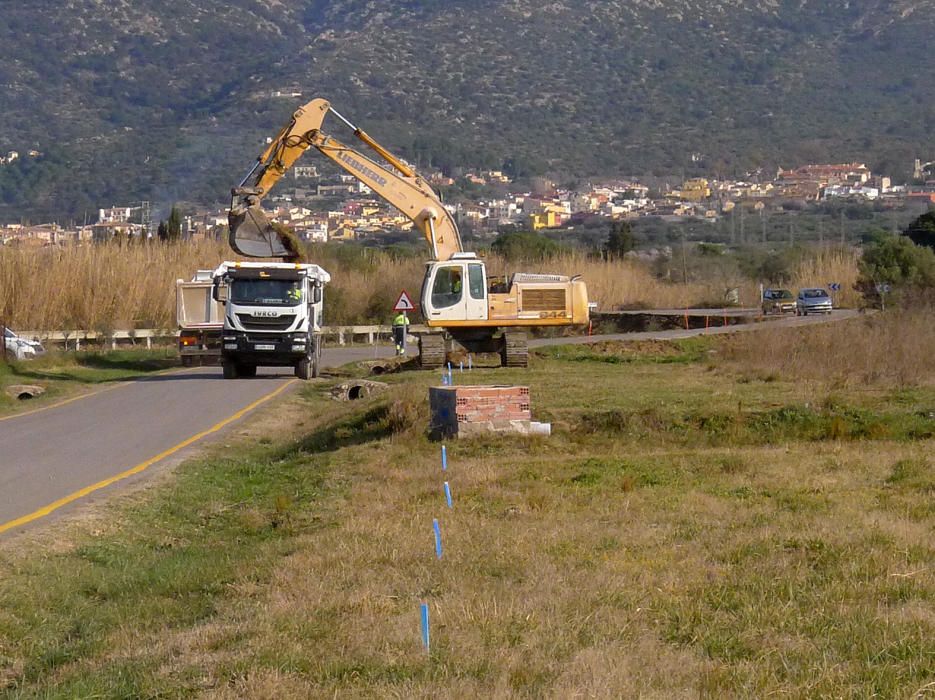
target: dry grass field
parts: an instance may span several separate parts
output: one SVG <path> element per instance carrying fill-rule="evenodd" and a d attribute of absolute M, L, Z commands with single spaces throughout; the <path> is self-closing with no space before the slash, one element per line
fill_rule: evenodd
<path fill-rule="evenodd" d="M 0 248 L 0 315 L 11 327 L 32 330 L 90 330 L 104 332 L 114 329 L 145 328 L 170 328 L 175 326 L 175 279 L 188 279 L 198 268 L 213 268 L 226 259 L 236 259 L 224 242 L 211 241 L 170 245 L 104 245 L 59 249 Z M 727 287 L 740 287 L 741 299 L 747 305 L 757 305 L 758 284 L 740 279 L 712 279 L 702 283 L 678 284 L 657 280 L 645 265 L 634 261 L 599 261 L 580 254 L 569 254 L 544 262 L 510 264 L 494 255 L 487 258 L 490 275 L 520 271 L 580 274 L 588 284 L 590 297 L 601 309 L 612 310 L 619 306 L 659 308 L 679 308 L 722 300 Z M 315 260 L 333 275 L 327 293 L 326 322 L 334 324 L 368 323 L 387 318 L 401 288 L 418 296 L 425 264 L 419 259 L 398 259 L 376 251 L 363 260 L 340 255 L 340 251 L 320 251 Z M 828 250 L 811 257 L 794 272 L 791 287 L 818 285 L 835 279 L 843 285 L 837 301 L 844 306 L 854 306 L 859 302 L 852 287 L 857 275 L 857 252 Z"/>
<path fill-rule="evenodd" d="M 428 372 L 388 375 L 388 393 L 341 405 L 328 399 L 329 380 L 310 385 L 197 461 L 98 514 L 0 544 L 0 682 L 11 697 L 448 697 L 656 697 L 931 697 L 935 681 L 935 366 L 930 360 L 932 313 L 874 316 L 774 337 L 769 331 L 670 343 L 554 347 L 539 352 L 526 372 L 486 369 L 455 375 L 456 383 L 523 383 L 530 387 L 534 418 L 553 423 L 548 438 L 489 437 L 449 443 L 449 471 L 441 472 L 439 445 L 426 437 Z M 419 635 L 419 604 L 430 606 L 432 645 L 426 654 Z M 434 556 L 432 520 L 440 520 L 444 553 Z M 881 358 L 890 353 L 879 372 L 868 368 L 867 352 Z M 450 483 L 454 508 L 445 506 L 443 481 Z"/>

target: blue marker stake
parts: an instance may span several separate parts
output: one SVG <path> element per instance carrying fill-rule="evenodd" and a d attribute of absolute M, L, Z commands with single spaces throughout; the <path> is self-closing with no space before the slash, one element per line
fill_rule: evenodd
<path fill-rule="evenodd" d="M 439 524 L 437 519 L 433 519 L 433 525 L 435 540 L 435 545 L 436 555 L 438 559 L 442 559 L 442 546 L 440 528 Z"/>
<path fill-rule="evenodd" d="M 449 361 L 448 366 L 448 384 L 451 385 L 453 384 L 452 373 L 451 363 Z"/>
<path fill-rule="evenodd" d="M 462 374 L 464 370 L 464 363 L 462 359 L 459 364 L 459 370 Z"/>
<path fill-rule="evenodd" d="M 447 471 L 447 452 L 446 447 L 444 444 L 441 449 L 442 461 L 442 467 L 443 471 Z"/>
<path fill-rule="evenodd" d="M 472 355 L 469 355 L 468 358 L 468 365 L 469 371 L 472 370 Z"/>
<path fill-rule="evenodd" d="M 427 653 L 430 647 L 429 613 L 429 608 L 427 603 L 421 603 L 421 629 L 423 645 Z"/>
<path fill-rule="evenodd" d="M 448 507 L 451 508 L 453 507 L 451 493 L 450 489 L 449 482 L 445 481 L 444 484 L 444 490 L 447 503 Z"/>

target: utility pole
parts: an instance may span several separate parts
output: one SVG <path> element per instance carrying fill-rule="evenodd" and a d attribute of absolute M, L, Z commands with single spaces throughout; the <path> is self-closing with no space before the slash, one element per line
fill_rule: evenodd
<path fill-rule="evenodd" d="M 823 248 L 824 242 L 823 221 L 820 217 L 817 222 L 818 230 L 818 237 L 819 245 Z"/>
<path fill-rule="evenodd" d="M 762 227 L 762 243 L 765 245 L 767 242 L 766 219 L 765 212 L 765 206 L 760 212 L 761 223 Z"/>
<path fill-rule="evenodd" d="M 746 244 L 745 231 L 745 223 L 744 210 L 741 205 L 740 214 L 740 238 L 741 244 Z"/>
<path fill-rule="evenodd" d="M 687 273 L 686 250 L 686 238 L 684 229 L 683 227 L 680 233 L 681 237 L 681 253 L 682 261 L 683 283 L 687 283 Z"/>
<path fill-rule="evenodd" d="M 846 242 L 845 230 L 844 223 L 844 212 L 843 207 L 840 213 L 840 242 L 843 247 Z"/>
<path fill-rule="evenodd" d="M 790 221 L 789 228 L 789 246 L 792 247 L 794 246 L 794 224 Z"/>

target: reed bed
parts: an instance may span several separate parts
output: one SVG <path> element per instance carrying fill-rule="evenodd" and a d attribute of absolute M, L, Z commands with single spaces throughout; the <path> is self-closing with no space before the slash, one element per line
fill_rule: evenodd
<path fill-rule="evenodd" d="M 34 330 L 101 330 L 138 327 L 168 328 L 174 326 L 175 282 L 176 278 L 190 278 L 196 268 L 214 267 L 224 256 L 222 245 L 213 241 L 194 244 L 114 246 L 99 245 L 58 248 L 0 250 L 0 316 L 12 327 Z"/>
<path fill-rule="evenodd" d="M 858 276 L 858 263 L 860 255 L 859 249 L 829 249 L 816 250 L 815 255 L 803 260 L 794 268 L 791 283 L 793 289 L 815 286 L 825 286 L 834 281 L 842 286 L 840 291 L 835 293 L 835 303 L 839 306 L 853 308 L 861 305 L 860 295 L 855 288 Z"/>
<path fill-rule="evenodd" d="M 935 385 L 935 368 L 930 355 L 935 344 L 935 309 L 931 307 L 892 311 L 882 314 L 872 314 L 845 323 L 824 324 L 796 330 L 766 327 L 755 334 L 740 334 L 725 346 L 725 356 L 734 366 L 749 374 L 765 378 L 792 377 L 828 389 L 855 387 L 904 388 L 923 385 Z"/>
<path fill-rule="evenodd" d="M 237 259 L 224 242 L 201 241 L 172 244 L 128 245 L 99 245 L 43 249 L 0 248 L 0 318 L 14 328 L 33 330 L 106 330 L 138 327 L 169 328 L 175 326 L 175 279 L 188 279 L 196 269 L 212 268 L 224 260 Z M 722 305 L 728 289 L 738 288 L 742 305 L 758 304 L 758 283 L 747 278 L 722 276 L 684 284 L 657 279 L 645 263 L 631 259 L 612 261 L 595 259 L 581 253 L 567 253 L 542 261 L 512 262 L 491 254 L 486 259 L 490 275 L 522 271 L 579 275 L 587 282 L 591 300 L 602 310 L 625 308 L 675 308 Z M 398 258 L 376 250 L 349 256 L 334 248 L 316 248 L 311 257 L 331 273 L 333 280 L 327 291 L 326 322 L 334 324 L 386 322 L 399 291 L 405 288 L 415 299 L 419 295 L 425 262 L 418 258 Z M 857 275 L 857 251 L 823 251 L 802 263 L 793 275 L 794 286 L 820 285 L 835 280 L 843 287 L 838 300 L 844 305 L 856 305 L 858 298 L 852 287 Z"/>

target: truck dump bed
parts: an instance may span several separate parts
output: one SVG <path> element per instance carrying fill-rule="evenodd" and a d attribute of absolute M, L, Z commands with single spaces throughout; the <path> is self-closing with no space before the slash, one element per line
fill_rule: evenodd
<path fill-rule="evenodd" d="M 177 324 L 180 331 L 179 342 L 179 350 L 183 365 L 191 365 L 197 360 L 203 364 L 207 358 L 216 362 L 220 356 L 220 340 L 224 316 L 224 304 L 214 300 L 212 295 L 213 281 L 213 273 L 209 270 L 198 270 L 191 281 L 176 280 Z"/>

